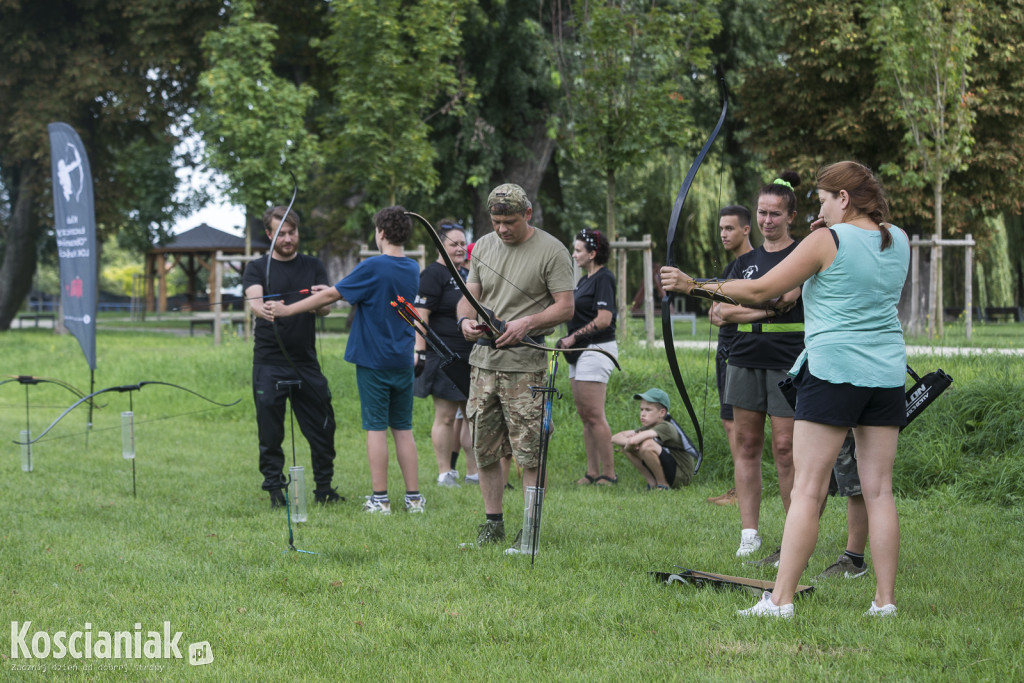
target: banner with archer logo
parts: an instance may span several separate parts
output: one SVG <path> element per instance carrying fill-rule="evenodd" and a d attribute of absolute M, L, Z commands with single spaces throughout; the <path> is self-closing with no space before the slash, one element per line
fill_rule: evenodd
<path fill-rule="evenodd" d="M 97 286 L 98 274 L 93 186 L 89 161 L 79 136 L 68 124 L 57 122 L 48 125 L 51 153 L 51 169 L 54 206 L 55 231 L 59 257 L 63 324 L 77 339 L 92 371 L 96 369 L 96 355 L 95 332 L 97 308 Z"/>

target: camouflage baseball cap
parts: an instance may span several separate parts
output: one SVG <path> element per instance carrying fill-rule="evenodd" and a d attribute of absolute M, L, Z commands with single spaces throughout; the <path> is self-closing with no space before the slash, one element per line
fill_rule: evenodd
<path fill-rule="evenodd" d="M 504 215 L 523 214 L 533 206 L 521 186 L 511 183 L 507 183 L 498 186 L 492 190 L 487 201 L 487 208 L 489 213 L 495 213 Z"/>

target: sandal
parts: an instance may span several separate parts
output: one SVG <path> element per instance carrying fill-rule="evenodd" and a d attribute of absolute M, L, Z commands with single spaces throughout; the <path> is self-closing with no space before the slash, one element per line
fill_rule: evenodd
<path fill-rule="evenodd" d="M 606 475 L 601 475 L 596 477 L 594 481 L 595 484 L 608 485 L 614 485 L 618 483 L 618 477 L 610 477 Z"/>
<path fill-rule="evenodd" d="M 596 477 L 587 474 L 586 474 L 575 482 L 578 485 L 586 485 L 593 484 L 601 478 L 600 476 Z"/>

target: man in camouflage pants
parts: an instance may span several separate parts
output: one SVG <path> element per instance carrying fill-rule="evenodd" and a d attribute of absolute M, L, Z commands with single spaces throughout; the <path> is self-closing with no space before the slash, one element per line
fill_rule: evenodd
<path fill-rule="evenodd" d="M 865 575 L 868 571 L 865 556 L 868 532 L 868 523 L 866 507 L 862 493 L 857 466 L 855 445 L 853 431 L 850 430 L 841 448 L 834 467 L 829 487 L 829 495 L 847 497 L 848 537 L 846 550 L 836 561 L 820 574 L 819 578 L 841 577 L 846 578 L 857 578 Z"/>
<path fill-rule="evenodd" d="M 487 204 L 493 230 L 476 241 L 468 286 L 475 298 L 494 312 L 494 316 L 506 323 L 503 330 L 492 338 L 479 328 L 474 307 L 464 298 L 458 306 L 458 327 L 466 339 L 477 343 L 470 354 L 471 382 L 466 414 L 471 427 L 486 515 L 485 523 L 478 528 L 477 546 L 498 543 L 505 538 L 503 515 L 504 480 L 499 461 L 510 454 L 523 469 L 524 495 L 537 484 L 544 395 L 532 393 L 530 387 L 546 385 L 547 353 L 518 344 L 527 336 L 540 343 L 557 325 L 571 319 L 574 311 L 572 262 L 568 250 L 556 238 L 530 224 L 533 206 L 521 186 L 503 183 L 490 193 Z"/>

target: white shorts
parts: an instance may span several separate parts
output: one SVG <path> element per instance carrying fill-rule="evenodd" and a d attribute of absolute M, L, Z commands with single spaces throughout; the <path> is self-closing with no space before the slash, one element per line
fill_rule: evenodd
<path fill-rule="evenodd" d="M 615 367 L 613 362 L 606 356 L 599 353 L 591 353 L 583 352 L 575 365 L 569 364 L 569 380 L 597 382 L 607 384 Z M 613 340 L 608 342 L 589 344 L 587 348 L 599 348 L 617 356 L 617 342 Z"/>

